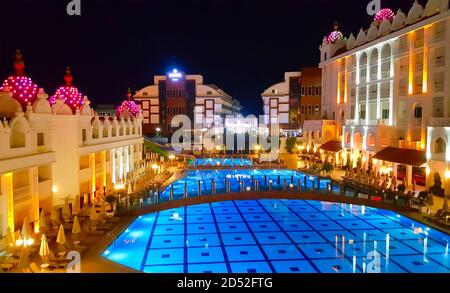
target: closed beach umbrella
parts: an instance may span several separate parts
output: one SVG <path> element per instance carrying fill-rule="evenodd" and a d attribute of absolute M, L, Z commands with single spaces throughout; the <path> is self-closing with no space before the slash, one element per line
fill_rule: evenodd
<path fill-rule="evenodd" d="M 88 200 L 88 195 L 86 192 L 83 197 L 83 204 L 86 205 L 88 204 L 89 198 Z"/>
<path fill-rule="evenodd" d="M 65 202 L 62 211 L 62 216 L 65 221 L 69 221 L 71 216 L 71 214 L 69 204 L 69 197 L 67 197 L 66 199 L 65 197 Z"/>
<path fill-rule="evenodd" d="M 46 219 L 45 214 L 43 209 L 40 214 L 39 221 L 39 226 L 41 230 L 45 230 L 47 227 Z"/>
<path fill-rule="evenodd" d="M 30 263 L 29 260 L 28 254 L 25 248 L 23 248 L 21 252 L 20 259 L 19 258 L 18 268 L 21 272 L 25 272 L 25 271 L 29 270 Z"/>
<path fill-rule="evenodd" d="M 63 225 L 61 224 L 59 228 L 59 230 L 57 236 L 56 242 L 60 244 L 64 244 L 66 241 L 65 233 Z"/>
<path fill-rule="evenodd" d="M 443 209 L 444 211 L 448 211 L 449 207 L 448 209 L 448 203 L 447 196 L 448 195 L 444 194 L 444 198 Z"/>
<path fill-rule="evenodd" d="M 41 238 L 41 242 L 39 251 L 39 255 L 41 256 L 45 256 L 49 255 L 50 251 L 47 239 L 44 233 Z"/>
<path fill-rule="evenodd" d="M 95 221 L 97 220 L 97 213 L 95 208 L 93 207 L 91 207 L 90 216 L 90 220 Z"/>
<path fill-rule="evenodd" d="M 14 247 L 14 242 L 13 233 L 12 233 L 10 228 L 8 225 L 7 229 L 6 234 L 7 232 L 6 237 L 8 245 L 12 247 L 13 245 Z"/>
<path fill-rule="evenodd" d="M 55 226 L 55 227 L 60 224 L 60 214 L 59 210 L 55 205 L 52 210 L 50 218 L 53 226 Z"/>
<path fill-rule="evenodd" d="M 80 211 L 80 196 L 78 195 L 76 195 L 74 202 L 72 206 L 72 213 L 73 215 L 77 215 Z"/>
<path fill-rule="evenodd" d="M 105 202 L 103 199 L 101 203 L 100 214 L 102 218 L 106 218 L 106 213 Z"/>
<path fill-rule="evenodd" d="M 77 216 L 75 216 L 74 219 L 74 221 L 72 229 L 72 233 L 75 234 L 79 234 L 81 231 L 81 229 L 79 221 Z"/>
<path fill-rule="evenodd" d="M 21 231 L 21 235 L 23 239 L 28 239 L 30 235 L 30 228 L 28 218 L 25 217 L 23 221 L 22 229 Z"/>

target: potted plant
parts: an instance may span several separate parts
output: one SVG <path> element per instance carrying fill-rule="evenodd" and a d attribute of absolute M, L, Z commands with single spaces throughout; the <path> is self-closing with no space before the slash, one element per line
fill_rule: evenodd
<path fill-rule="evenodd" d="M 334 168 L 334 167 L 331 163 L 327 162 L 325 162 L 322 166 L 322 170 L 325 174 L 326 176 L 331 177 L 331 173 L 333 172 Z"/>
<path fill-rule="evenodd" d="M 108 204 L 109 204 L 111 213 L 114 214 L 115 211 L 117 207 L 117 200 L 116 196 L 112 195 L 108 195 L 105 200 Z"/>

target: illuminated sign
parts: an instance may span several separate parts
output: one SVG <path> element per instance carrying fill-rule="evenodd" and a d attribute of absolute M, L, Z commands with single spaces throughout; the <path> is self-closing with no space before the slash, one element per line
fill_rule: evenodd
<path fill-rule="evenodd" d="M 172 69 L 174 70 L 170 73 L 168 75 L 171 80 L 176 82 L 177 81 L 181 78 L 182 78 L 182 74 L 176 69 Z"/>

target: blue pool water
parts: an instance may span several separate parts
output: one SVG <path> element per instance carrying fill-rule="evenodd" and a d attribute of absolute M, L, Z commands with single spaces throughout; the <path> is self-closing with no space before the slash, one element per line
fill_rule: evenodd
<path fill-rule="evenodd" d="M 248 159 L 244 158 L 199 158 L 194 161 L 192 165 L 195 166 L 226 166 L 230 167 L 235 166 L 253 166 L 252 162 Z"/>
<path fill-rule="evenodd" d="M 119 236 L 116 242 L 103 252 L 103 256 L 114 262 L 148 273 L 331 273 L 355 273 L 370 272 L 393 273 L 450 273 L 450 263 L 448 252 L 449 236 L 392 212 L 368 207 L 326 202 L 297 200 L 277 200 L 241 200 L 212 203 L 183 207 L 140 216 Z"/>
<path fill-rule="evenodd" d="M 302 188 L 311 189 L 313 184 L 316 189 L 319 185 L 317 177 L 311 177 L 296 171 L 288 170 L 199 170 L 187 171 L 187 176 L 175 182 L 163 190 L 160 196 L 163 201 L 169 199 L 171 189 L 173 188 L 174 199 L 179 199 L 183 197 L 184 193 L 184 186 L 186 185 L 189 198 L 198 195 L 199 185 L 200 180 L 200 188 L 202 195 L 211 195 L 212 180 L 214 180 L 216 187 L 216 193 L 225 193 L 226 184 L 225 182 L 227 178 L 230 183 L 230 192 L 239 192 L 241 187 L 240 181 L 243 181 L 244 191 L 248 187 L 254 190 L 254 182 L 252 185 L 252 179 L 259 182 L 259 190 L 269 190 L 270 181 L 272 181 L 272 190 L 278 190 L 283 189 L 285 180 L 288 189 L 291 183 L 296 190 L 299 183 Z M 320 182 L 320 189 L 325 190 L 330 180 L 323 178 Z"/>

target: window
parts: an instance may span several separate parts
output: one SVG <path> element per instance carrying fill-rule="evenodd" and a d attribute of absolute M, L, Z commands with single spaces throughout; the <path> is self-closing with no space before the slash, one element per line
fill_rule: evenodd
<path fill-rule="evenodd" d="M 311 114 L 312 110 L 312 106 L 310 105 L 309 104 L 307 110 L 308 108 L 307 113 L 307 114 Z"/>
<path fill-rule="evenodd" d="M 315 105 L 314 110 L 314 114 L 317 115 L 319 114 L 320 110 L 320 106 L 319 105 Z"/>
<path fill-rule="evenodd" d="M 42 132 L 38 133 L 37 134 L 37 146 L 44 146 L 44 133 L 40 133 Z"/>
<path fill-rule="evenodd" d="M 301 95 L 304 96 L 305 94 L 305 87 L 301 87 Z"/>
<path fill-rule="evenodd" d="M 382 119 L 389 119 L 389 109 L 383 109 L 382 112 Z"/>
<path fill-rule="evenodd" d="M 86 140 L 87 135 L 86 134 L 86 129 L 82 129 L 82 141 L 85 142 Z"/>
<path fill-rule="evenodd" d="M 417 118 L 422 118 L 422 107 L 416 107 L 414 113 L 414 117 Z"/>
<path fill-rule="evenodd" d="M 319 87 L 315 87 L 315 95 L 318 96 L 319 96 Z"/>
<path fill-rule="evenodd" d="M 303 104 L 301 107 L 301 114 L 304 115 L 305 113 L 305 107 Z"/>
<path fill-rule="evenodd" d="M 364 108 L 364 110 L 362 109 L 360 113 L 360 119 L 366 119 L 366 112 Z"/>
<path fill-rule="evenodd" d="M 178 97 L 181 98 L 182 98 L 182 91 L 180 91 L 182 90 L 178 91 Z"/>
<path fill-rule="evenodd" d="M 207 95 L 212 95 L 212 91 L 207 91 Z"/>
<path fill-rule="evenodd" d="M 311 96 L 313 95 L 312 91 L 312 87 L 308 87 L 308 95 Z"/>

